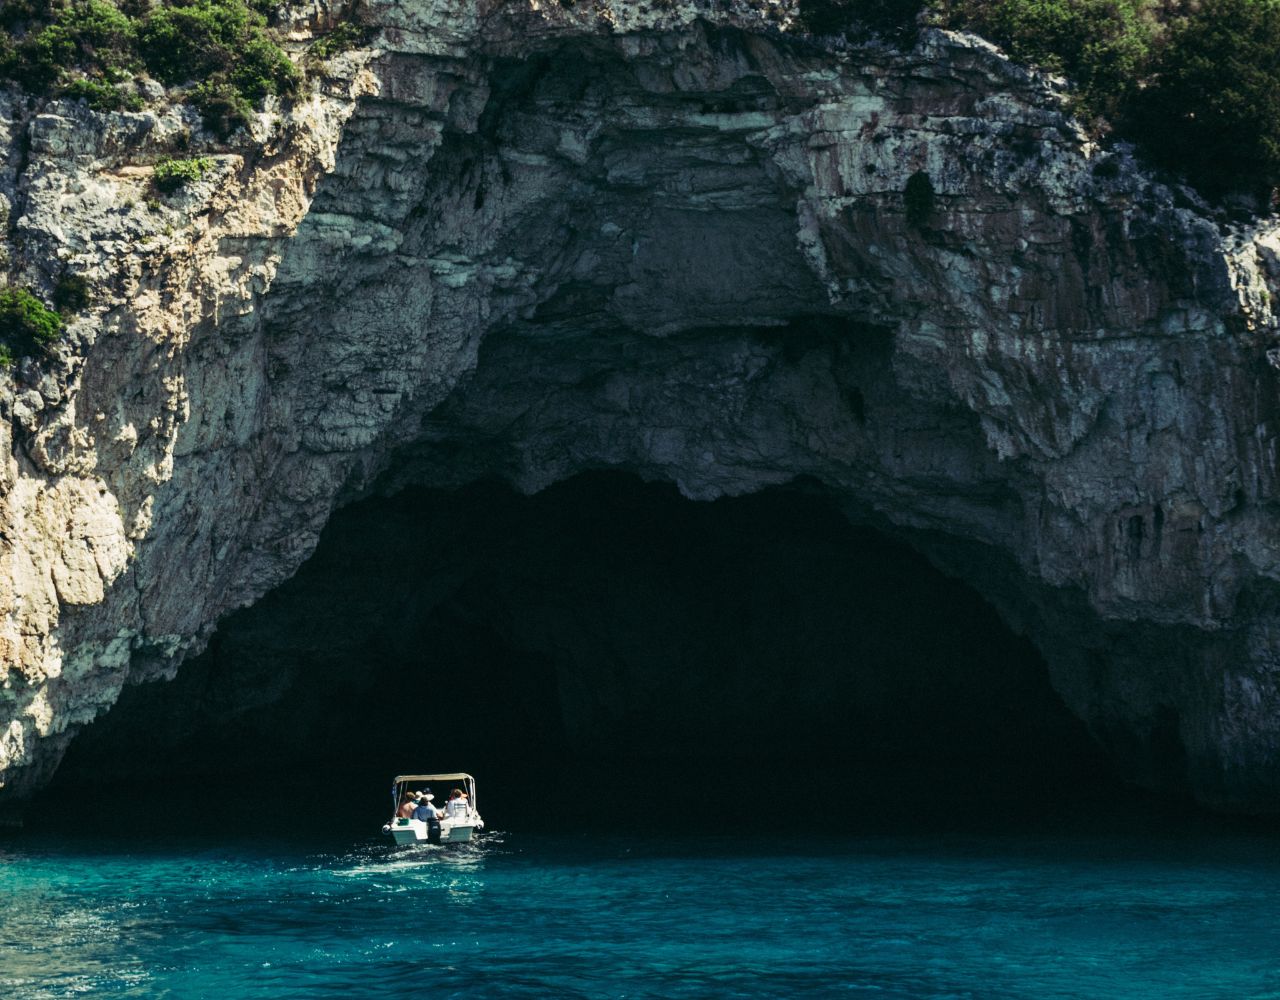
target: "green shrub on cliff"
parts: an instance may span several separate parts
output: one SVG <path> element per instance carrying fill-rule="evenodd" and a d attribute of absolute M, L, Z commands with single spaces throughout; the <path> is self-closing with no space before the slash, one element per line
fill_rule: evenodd
<path fill-rule="evenodd" d="M 71 81 L 61 89 L 60 95 L 75 100 L 83 100 L 92 108 L 100 111 L 141 110 L 146 104 L 138 94 L 124 91 L 107 81 L 89 78 L 82 78 Z"/>
<path fill-rule="evenodd" d="M 223 137 L 249 121 L 253 107 L 268 95 L 287 95 L 295 92 L 300 75 L 286 54 L 267 34 L 264 15 L 244 5 L 243 0 L 172 0 L 148 15 L 139 31 L 140 46 L 148 67 L 162 82 L 173 84 L 200 81 L 191 93 L 191 102 L 197 106 L 209 127 Z"/>
<path fill-rule="evenodd" d="M 148 68 L 158 79 L 169 85 L 204 79 L 230 69 L 235 60 L 236 49 L 248 31 L 251 13 L 243 4 L 221 0 L 195 0 L 189 3 L 169 3 L 155 9 L 141 22 L 140 47 Z"/>
<path fill-rule="evenodd" d="M 148 68 L 161 81 L 170 85 L 222 77 L 235 85 L 249 99 L 286 92 L 296 84 L 297 71 L 279 46 L 267 36 L 264 17 L 240 0 L 171 0 L 149 14 L 142 22 L 139 34 L 140 47 Z"/>
<path fill-rule="evenodd" d="M 184 185 L 200 180 L 213 166 L 213 161 L 206 157 L 185 158 L 187 159 L 166 158 L 159 161 L 154 168 L 153 181 L 157 189 L 166 193 L 175 191 Z"/>
<path fill-rule="evenodd" d="M 1178 23 L 1152 64 L 1149 84 L 1134 94 L 1129 102 L 1130 128 L 1148 152 L 1165 166 L 1185 173 L 1211 195 L 1239 189 L 1265 194 L 1280 184 L 1280 0 L 1202 0 L 1196 15 Z"/>
<path fill-rule="evenodd" d="M 108 0 L 73 0 L 64 6 L 47 5 L 48 23 L 39 25 L 29 22 L 25 36 L 17 46 L 17 72 L 28 86 L 45 89 L 55 83 L 67 68 L 77 67 L 88 73 L 101 76 L 111 81 L 124 78 L 138 66 L 136 47 L 136 25 Z"/>
<path fill-rule="evenodd" d="M 227 79 L 245 98 L 256 103 L 268 95 L 290 95 L 296 92 L 300 79 L 300 74 L 285 52 L 259 28 L 247 38 L 239 51 L 236 63 L 227 74 Z"/>
<path fill-rule="evenodd" d="M 204 125 L 221 138 L 226 139 L 239 128 L 248 125 L 254 112 L 253 104 L 235 87 L 223 78 L 216 78 L 197 85 L 188 95 L 189 102 L 200 111 Z"/>
<path fill-rule="evenodd" d="M 311 58 L 323 61 L 358 46 L 364 41 L 366 32 L 364 28 L 352 21 L 343 21 L 335 26 L 331 31 L 317 39 L 309 46 L 307 55 Z"/>
<path fill-rule="evenodd" d="M 944 24 L 975 31 L 1002 45 L 1015 59 L 1068 75 L 1077 87 L 1079 111 L 1137 141 L 1150 158 L 1185 177 L 1208 195 L 1244 192 L 1265 195 L 1280 185 L 1280 0 L 935 0 L 935 14 Z"/>
<path fill-rule="evenodd" d="M 0 291 L 0 342 L 4 347 L 11 363 L 14 357 L 31 354 L 56 340 L 62 331 L 63 321 L 57 312 L 48 308 L 31 292 L 22 288 L 7 288 Z"/>
<path fill-rule="evenodd" d="M 924 5 L 923 0 L 799 0 L 798 20 L 805 30 L 818 35 L 848 34 L 861 35 L 871 34 L 897 43 L 908 43 L 914 39 L 917 31 L 916 19 Z"/>
<path fill-rule="evenodd" d="M 1095 114 L 1114 115 L 1147 66 L 1159 28 L 1156 0 L 956 0 L 948 6 L 951 20 L 1000 44 L 1015 59 L 1070 76 L 1079 89 L 1085 110 Z"/>
<path fill-rule="evenodd" d="M 115 110 L 138 106 L 137 98 L 111 88 L 144 68 L 167 85 L 193 85 L 186 95 L 204 112 L 208 109 L 212 126 L 223 135 L 248 120 L 253 107 L 269 96 L 294 93 L 300 74 L 282 48 L 271 38 L 257 0 L 162 0 L 154 4 L 148 0 L 10 0 L 0 8 L 0 74 L 37 93 L 59 92 L 82 99 L 98 110 Z"/>

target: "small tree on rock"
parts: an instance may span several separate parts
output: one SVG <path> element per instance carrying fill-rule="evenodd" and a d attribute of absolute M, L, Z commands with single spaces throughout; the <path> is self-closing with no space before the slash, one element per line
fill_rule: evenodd
<path fill-rule="evenodd" d="M 1196 14 L 1178 24 L 1153 64 L 1151 83 L 1136 94 L 1130 104 L 1131 130 L 1150 154 L 1168 168 L 1182 172 L 1208 195 L 1235 191 L 1265 194 L 1280 184 L 1280 0 L 1204 0 Z"/>
<path fill-rule="evenodd" d="M 0 342 L 8 353 L 11 362 L 13 357 L 34 353 L 55 341 L 62 332 L 63 322 L 58 313 L 48 308 L 28 290 L 20 288 L 7 288 L 0 291 Z"/>

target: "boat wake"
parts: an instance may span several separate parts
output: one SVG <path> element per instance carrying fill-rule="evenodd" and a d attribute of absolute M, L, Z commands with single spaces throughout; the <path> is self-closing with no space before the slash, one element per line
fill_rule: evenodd
<path fill-rule="evenodd" d="M 487 859 L 507 852 L 504 835 L 499 831 L 487 833 L 482 839 L 459 844 L 434 844 L 426 843 L 403 845 L 380 843 L 363 845 L 340 856 L 322 859 L 319 866 L 337 877 L 356 879 L 394 875 L 479 869 Z"/>

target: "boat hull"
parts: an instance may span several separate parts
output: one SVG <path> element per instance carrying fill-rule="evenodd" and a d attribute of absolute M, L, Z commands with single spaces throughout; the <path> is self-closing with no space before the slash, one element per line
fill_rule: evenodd
<path fill-rule="evenodd" d="M 392 837 L 397 845 L 429 842 L 429 829 L 427 823 L 417 820 L 395 820 L 385 829 Z M 445 844 L 471 841 L 483 826 L 483 822 L 477 818 L 473 818 L 464 823 L 454 823 L 447 821 L 441 823 L 440 843 Z"/>

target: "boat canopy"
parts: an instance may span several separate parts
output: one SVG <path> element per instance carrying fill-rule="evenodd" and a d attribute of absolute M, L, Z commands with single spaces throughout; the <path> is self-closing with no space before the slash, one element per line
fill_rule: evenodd
<path fill-rule="evenodd" d="M 464 772 L 450 773 L 418 774 L 397 775 L 394 779 L 393 792 L 393 817 L 400 798 L 405 785 L 409 783 L 430 782 L 450 782 L 459 781 L 465 783 L 465 787 L 469 800 L 471 809 L 477 809 L 476 783 L 472 775 Z"/>

